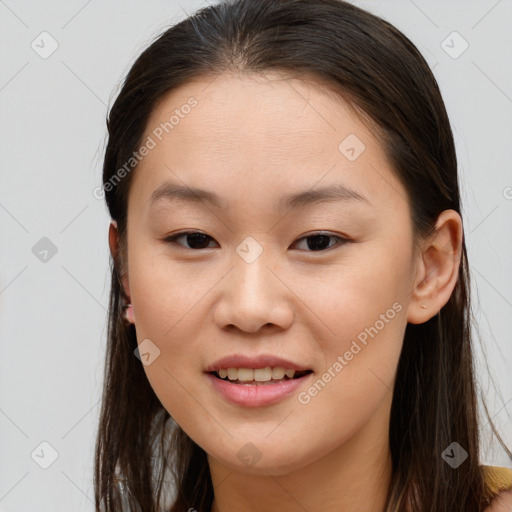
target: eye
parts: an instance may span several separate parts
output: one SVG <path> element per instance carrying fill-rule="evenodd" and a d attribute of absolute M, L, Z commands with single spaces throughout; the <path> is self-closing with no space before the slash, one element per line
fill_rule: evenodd
<path fill-rule="evenodd" d="M 193 231 L 189 231 L 187 232 L 183 232 L 166 238 L 163 240 L 167 243 L 182 245 L 176 241 L 183 238 L 191 245 L 188 247 L 184 247 L 187 249 L 203 249 L 208 248 L 207 245 L 208 240 L 213 240 L 211 237 L 201 232 Z"/>
<path fill-rule="evenodd" d="M 187 231 L 165 238 L 163 242 L 179 245 L 187 249 L 207 249 L 209 240 L 213 241 L 214 239 L 204 233 L 196 231 Z M 339 245 L 349 242 L 349 239 L 323 232 L 317 232 L 301 238 L 296 241 L 292 246 L 303 240 L 306 241 L 307 248 L 311 251 L 324 251 L 334 246 L 333 244 L 329 244 L 329 239 L 337 239 Z M 189 246 L 184 246 L 177 241 L 183 238 Z"/>
<path fill-rule="evenodd" d="M 317 232 L 301 238 L 296 242 L 294 244 L 303 240 L 305 240 L 307 246 L 309 250 L 318 252 L 319 251 L 323 251 L 334 246 L 329 244 L 328 239 L 337 239 L 339 245 L 349 242 L 349 240 L 345 238 L 327 233 L 321 232 Z"/>

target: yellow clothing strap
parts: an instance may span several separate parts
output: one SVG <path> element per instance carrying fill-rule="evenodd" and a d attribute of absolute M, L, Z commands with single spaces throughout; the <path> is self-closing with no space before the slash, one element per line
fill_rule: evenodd
<path fill-rule="evenodd" d="M 482 468 L 484 471 L 485 478 L 492 490 L 492 492 L 496 494 L 504 490 L 512 490 L 512 469 L 507 468 L 503 467 L 482 465 Z"/>

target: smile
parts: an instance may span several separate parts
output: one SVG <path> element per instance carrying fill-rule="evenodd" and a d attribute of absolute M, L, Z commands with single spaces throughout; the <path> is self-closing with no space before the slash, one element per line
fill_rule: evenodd
<path fill-rule="evenodd" d="M 205 373 L 215 393 L 230 403 L 247 407 L 254 407 L 272 404 L 281 400 L 305 384 L 313 373 L 312 370 L 297 371 L 293 370 L 286 370 L 281 367 L 266 367 L 257 369 L 237 368 L 231 368 Z M 279 377 L 274 379 L 273 375 Z"/>
<path fill-rule="evenodd" d="M 269 384 L 299 378 L 311 372 L 311 370 L 297 371 L 294 369 L 287 369 L 279 366 L 273 367 L 268 366 L 263 368 L 222 368 L 215 372 L 210 372 L 221 379 L 229 381 L 238 384 Z"/>

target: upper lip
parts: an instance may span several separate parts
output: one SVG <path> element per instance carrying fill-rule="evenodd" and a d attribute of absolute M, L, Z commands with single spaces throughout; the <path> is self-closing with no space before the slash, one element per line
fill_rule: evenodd
<path fill-rule="evenodd" d="M 292 369 L 299 371 L 310 370 L 310 368 L 293 362 L 271 354 L 262 354 L 258 356 L 251 357 L 241 354 L 236 354 L 224 357 L 207 366 L 204 372 L 212 372 L 228 368 L 249 368 L 251 369 L 269 367 L 283 367 L 286 369 Z"/>

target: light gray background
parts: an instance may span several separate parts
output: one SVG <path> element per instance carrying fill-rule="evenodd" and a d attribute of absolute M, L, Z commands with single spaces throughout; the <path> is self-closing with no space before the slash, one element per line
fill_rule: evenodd
<path fill-rule="evenodd" d="M 93 511 L 92 462 L 102 380 L 108 288 L 108 217 L 104 204 L 92 195 L 99 184 L 106 130 L 105 117 L 119 84 L 137 55 L 162 30 L 206 3 L 198 0 L 150 1 L 49 0 L 44 2 L 0 0 L 0 38 L 2 59 L 0 69 L 0 237 L 0 511 Z M 512 143 L 511 0 L 435 0 L 360 1 L 356 3 L 391 21 L 415 42 L 433 68 L 442 90 L 455 134 L 462 179 L 465 227 L 473 278 L 475 316 L 499 393 L 495 395 L 480 362 L 479 378 L 488 397 L 490 410 L 510 446 L 512 441 L 510 412 L 512 408 L 512 358 L 510 324 L 512 309 L 512 171 Z M 49 237 L 58 252 L 43 263 L 31 250 L 42 237 Z M 482 452 L 482 461 L 512 467 L 512 462 L 494 445 Z M 32 43 L 51 49 L 49 36 L 38 36 L 45 30 L 58 42 L 58 49 L 45 60 L 31 48 Z M 46 470 L 38 464 L 51 462 L 52 448 L 59 456 Z M 470 47 L 459 56 L 466 40 Z"/>

